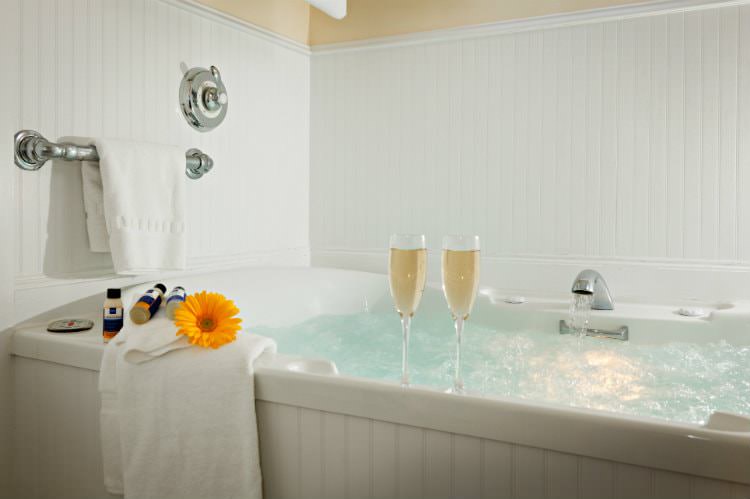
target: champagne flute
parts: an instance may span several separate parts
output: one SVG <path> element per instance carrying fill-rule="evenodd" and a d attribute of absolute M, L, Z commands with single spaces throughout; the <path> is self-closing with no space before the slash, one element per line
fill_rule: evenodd
<path fill-rule="evenodd" d="M 464 387 L 461 372 L 461 352 L 463 327 L 471 312 L 478 288 L 480 247 L 479 237 L 472 235 L 452 235 L 443 237 L 442 254 L 442 275 L 443 291 L 454 321 L 456 333 L 456 354 L 453 393 L 463 393 Z"/>
<path fill-rule="evenodd" d="M 426 247 L 424 235 L 404 234 L 393 234 L 390 239 L 389 266 L 389 281 L 391 294 L 395 303 L 395 307 L 401 318 L 403 338 L 402 343 L 402 366 L 401 385 L 406 388 L 409 384 L 408 355 L 410 326 L 412 318 L 420 302 L 424 290 L 426 275 Z"/>

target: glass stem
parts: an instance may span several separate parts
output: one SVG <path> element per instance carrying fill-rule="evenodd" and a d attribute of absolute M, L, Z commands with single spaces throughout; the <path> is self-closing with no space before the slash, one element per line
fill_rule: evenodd
<path fill-rule="evenodd" d="M 410 316 L 403 316 L 401 320 L 403 333 L 402 346 L 402 369 L 401 384 L 403 388 L 409 386 L 408 352 L 409 348 L 409 338 L 411 318 Z"/>
<path fill-rule="evenodd" d="M 461 374 L 461 349 L 462 335 L 464 323 L 464 317 L 458 317 L 455 319 L 456 341 L 456 356 L 454 382 L 454 393 L 463 393 L 464 386 Z"/>

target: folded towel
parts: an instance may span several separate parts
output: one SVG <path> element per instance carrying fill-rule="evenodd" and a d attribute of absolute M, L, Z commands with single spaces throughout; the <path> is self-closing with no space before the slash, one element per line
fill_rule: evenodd
<path fill-rule="evenodd" d="M 90 250 L 93 252 L 104 253 L 110 253 L 109 236 L 105 219 L 102 181 L 98 162 L 83 161 L 82 168 L 83 196 Z"/>
<path fill-rule="evenodd" d="M 185 223 L 185 156 L 178 148 L 166 145 L 111 139 L 94 139 L 100 162 L 83 162 L 82 173 L 84 203 L 91 251 L 98 252 L 111 251 L 115 272 L 119 274 L 133 275 L 162 270 L 184 269 L 186 258 Z"/>
<path fill-rule="evenodd" d="M 100 428 L 105 489 L 110 493 L 120 495 L 124 494 L 122 467 L 122 460 L 119 409 L 117 386 L 117 369 L 118 359 L 123 353 L 119 343 L 115 340 L 126 334 L 129 329 L 135 326 L 126 316 L 125 321 L 130 322 L 129 327 L 124 327 L 118 335 L 105 347 L 100 368 L 99 383 L 99 390 L 101 399 L 100 416 Z"/>
<path fill-rule="evenodd" d="M 193 346 L 184 335 L 177 336 L 174 322 L 165 317 L 165 311 L 160 311 L 158 315 L 143 325 L 129 327 L 127 335 L 118 334 L 112 341 L 122 345 L 124 361 L 134 364 L 143 363 L 175 350 Z"/>
<path fill-rule="evenodd" d="M 146 331 L 130 322 L 106 348 L 101 367 L 99 389 L 102 397 L 101 424 L 105 486 L 109 492 L 131 498 L 262 498 L 262 493 L 252 367 L 254 360 L 266 351 L 276 351 L 273 340 L 241 331 L 235 341 L 215 350 L 164 342 L 175 332 L 174 325 L 165 318 L 155 317 L 151 328 L 162 340 L 147 341 L 141 335 Z M 125 360 L 127 352 L 136 363 Z"/>

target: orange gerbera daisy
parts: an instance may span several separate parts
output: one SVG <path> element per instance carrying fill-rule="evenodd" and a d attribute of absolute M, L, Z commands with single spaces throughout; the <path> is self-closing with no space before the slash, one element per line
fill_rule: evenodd
<path fill-rule="evenodd" d="M 236 339 L 236 335 L 240 328 L 241 318 L 233 317 L 239 313 L 239 309 L 235 306 L 233 301 L 226 299 L 222 294 L 203 291 L 199 293 L 187 296 L 186 300 L 175 312 L 175 324 L 178 328 L 177 335 L 186 335 L 190 343 L 202 347 L 215 349 Z"/>

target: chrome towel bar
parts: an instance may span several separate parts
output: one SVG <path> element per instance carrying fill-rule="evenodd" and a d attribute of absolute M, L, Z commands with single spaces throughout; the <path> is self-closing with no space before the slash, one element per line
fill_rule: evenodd
<path fill-rule="evenodd" d="M 92 146 L 83 146 L 67 143 L 54 143 L 49 141 L 36 131 L 30 130 L 19 130 L 14 137 L 14 155 L 15 163 L 20 169 L 32 171 L 41 168 L 48 159 L 60 159 L 68 161 L 98 161 L 99 157 L 96 148 Z M 186 163 L 185 174 L 192 179 L 198 179 L 213 168 L 213 159 L 197 149 L 189 149 L 186 153 Z"/>

